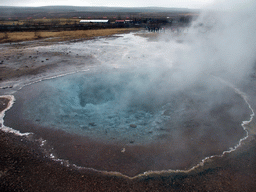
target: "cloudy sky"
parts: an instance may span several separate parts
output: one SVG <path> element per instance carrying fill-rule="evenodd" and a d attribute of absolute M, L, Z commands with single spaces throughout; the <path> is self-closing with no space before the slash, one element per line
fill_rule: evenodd
<path fill-rule="evenodd" d="M 208 5 L 209 4 L 215 0 L 0 0 L 0 6 L 31 6 L 35 7 L 37 6 L 58 5 L 63 5 L 84 6 L 101 6 L 122 7 L 146 7 L 150 6 L 165 7 L 187 8 L 201 8 Z"/>

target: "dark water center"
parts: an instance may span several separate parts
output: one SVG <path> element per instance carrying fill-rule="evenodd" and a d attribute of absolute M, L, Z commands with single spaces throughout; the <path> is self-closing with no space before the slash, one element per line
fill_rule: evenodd
<path fill-rule="evenodd" d="M 173 80 L 171 75 L 163 75 L 153 81 L 150 74 L 141 72 L 116 70 L 116 71 L 97 73 L 80 73 L 43 81 L 26 86 L 15 94 L 16 101 L 14 105 L 6 114 L 5 125 L 24 132 L 35 132 L 35 137 L 47 140 L 46 148 L 58 158 L 69 160 L 70 162 L 80 166 L 92 168 L 99 170 L 120 172 L 127 175 L 132 176 L 151 170 L 188 169 L 196 165 L 204 158 L 211 155 L 220 154 L 225 150 L 235 146 L 245 135 L 241 122 L 250 118 L 250 111 L 243 99 L 232 89 L 211 78 L 203 76 L 188 86 L 181 87 Z"/>

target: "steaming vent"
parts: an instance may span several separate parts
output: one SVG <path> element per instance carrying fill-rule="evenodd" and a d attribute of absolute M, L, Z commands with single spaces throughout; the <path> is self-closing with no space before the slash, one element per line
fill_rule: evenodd
<path fill-rule="evenodd" d="M 135 140 L 134 135 L 139 138 L 139 142 L 148 140 L 147 136 L 153 137 L 158 130 L 163 130 L 169 120 L 174 119 L 181 114 L 184 107 L 177 104 L 177 96 L 173 95 L 163 95 L 160 84 L 151 85 L 149 75 L 145 74 L 125 73 L 116 72 L 112 73 L 88 74 L 78 75 L 78 78 L 66 77 L 41 83 L 45 90 L 40 92 L 36 101 L 30 100 L 24 111 L 24 116 L 46 126 L 57 125 L 66 131 L 82 135 L 93 135 L 102 139 L 110 140 L 114 138 L 123 141 Z M 135 81 L 141 83 L 140 88 L 134 86 Z M 44 111 L 49 111 L 45 115 Z"/>
<path fill-rule="evenodd" d="M 217 132 L 216 125 L 220 129 L 227 125 L 218 122 L 221 115 L 227 117 L 239 106 L 229 103 L 229 96 L 234 95 L 234 91 L 224 86 L 221 87 L 218 82 L 213 83 L 213 78 L 207 81 L 204 77 L 192 86 L 181 89 L 173 79 L 174 74 L 166 72 L 161 75 L 161 79 L 152 81 L 152 77 L 150 73 L 133 70 L 128 71 L 119 69 L 121 70 L 111 71 L 93 74 L 87 73 L 83 73 L 40 82 L 25 90 L 31 99 L 27 99 L 24 103 L 23 117 L 35 124 L 56 129 L 60 129 L 72 134 L 88 136 L 93 139 L 109 142 L 118 141 L 123 143 L 143 144 L 175 139 L 181 140 L 187 137 L 196 138 L 201 138 L 204 133 L 208 135 L 207 130 Z M 218 98 L 224 99 L 225 106 L 223 109 L 223 103 L 219 103 Z M 182 76 L 182 72 L 175 72 L 175 75 Z M 209 81 L 211 81 L 211 87 L 209 87 Z"/>

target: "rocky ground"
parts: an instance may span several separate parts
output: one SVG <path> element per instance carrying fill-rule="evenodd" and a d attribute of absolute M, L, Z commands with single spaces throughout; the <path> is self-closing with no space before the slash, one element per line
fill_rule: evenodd
<path fill-rule="evenodd" d="M 20 137 L 9 133 L 5 133 L 0 131 L 0 148 L 1 152 L 0 161 L 0 187 L 1 191 L 255 191 L 256 176 L 255 178 L 256 162 L 256 144 L 254 139 L 249 142 L 246 146 L 243 146 L 244 150 L 227 155 L 221 159 L 215 159 L 210 164 L 205 165 L 204 169 L 198 170 L 187 174 L 183 173 L 155 175 L 147 176 L 131 180 L 126 178 L 115 176 L 110 176 L 90 171 L 80 171 L 72 167 L 66 167 L 57 162 L 53 161 L 45 156 L 40 149 L 39 144 L 24 137 Z"/>
<path fill-rule="evenodd" d="M 71 60 L 74 65 L 75 63 L 75 68 L 81 68 L 81 64 L 86 64 L 85 62 L 93 64 L 93 62 L 89 56 L 85 55 L 72 54 L 71 52 L 65 51 L 48 52 L 35 49 L 31 48 L 34 46 L 45 46 L 53 44 L 51 43 L 36 41 L 32 42 L 28 42 L 21 44 L 22 43 L 5 44 L 1 51 L 0 62 L 0 82 L 12 79 L 12 80 L 16 80 L 22 77 L 27 76 L 32 77 L 38 74 L 42 74 L 54 69 L 65 70 L 65 67 L 69 67 Z"/>

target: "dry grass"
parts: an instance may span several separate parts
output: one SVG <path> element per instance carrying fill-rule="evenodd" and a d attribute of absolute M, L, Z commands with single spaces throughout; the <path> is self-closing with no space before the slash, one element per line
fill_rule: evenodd
<path fill-rule="evenodd" d="M 55 18 L 51 19 L 37 19 L 21 20 L 14 21 L 10 20 L 4 21 L 0 21 L 0 24 L 3 25 L 17 25 L 34 24 L 44 24 L 48 25 L 46 24 L 58 23 L 60 25 L 70 24 L 74 24 L 79 23 L 81 19 L 77 19 L 71 18 L 70 19 L 66 18 L 61 18 L 55 19 L 57 18 L 53 19 Z"/>
<path fill-rule="evenodd" d="M 89 30 L 82 30 L 70 31 L 50 32 L 45 31 L 37 32 L 14 32 L 0 33 L 0 43 L 11 42 L 16 42 L 34 40 L 42 38 L 46 39 L 47 38 L 53 38 L 51 39 L 47 39 L 47 41 L 61 41 L 77 39 L 91 38 L 95 37 L 104 36 L 109 36 L 111 35 L 125 33 L 133 31 L 140 30 L 141 29 L 135 28 L 117 28 L 115 29 L 109 29 Z"/>

